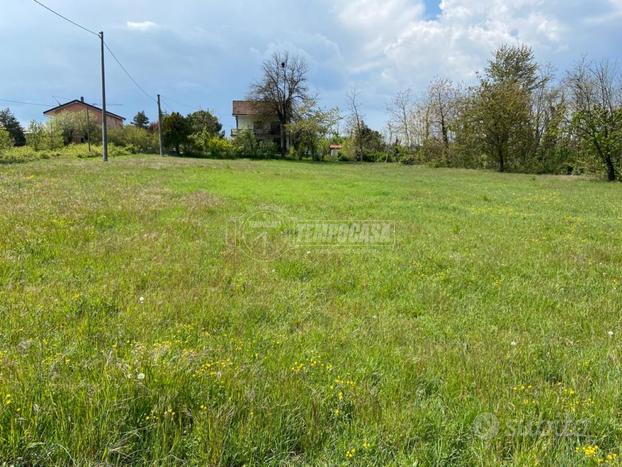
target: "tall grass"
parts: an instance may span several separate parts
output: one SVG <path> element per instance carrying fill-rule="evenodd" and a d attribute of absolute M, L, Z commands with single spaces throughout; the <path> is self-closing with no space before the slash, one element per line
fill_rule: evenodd
<path fill-rule="evenodd" d="M 140 156 L 103 162 L 65 158 L 1 167 L 0 184 L 0 460 L 15 464 L 82 464 L 311 465 L 584 464 L 617 462 L 621 437 L 621 266 L 622 186 L 571 178 L 526 176 L 400 166 L 190 160 Z M 242 252 L 226 234 L 232 220 L 268 207 L 302 220 L 389 220 L 396 223 L 396 245 L 376 248 L 295 248 L 262 262 Z"/>

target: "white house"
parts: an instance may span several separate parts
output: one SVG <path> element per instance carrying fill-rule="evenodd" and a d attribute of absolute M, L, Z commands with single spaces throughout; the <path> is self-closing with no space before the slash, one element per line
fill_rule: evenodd
<path fill-rule="evenodd" d="M 280 122 L 273 113 L 257 102 L 251 101 L 233 101 L 233 115 L 236 120 L 236 127 L 231 131 L 234 138 L 240 131 L 249 130 L 253 132 L 258 141 L 273 142 L 280 145 Z"/>

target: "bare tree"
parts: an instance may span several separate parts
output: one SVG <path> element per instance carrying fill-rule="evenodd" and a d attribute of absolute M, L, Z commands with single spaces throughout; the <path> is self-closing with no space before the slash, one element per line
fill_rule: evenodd
<path fill-rule="evenodd" d="M 430 113 L 433 126 L 436 131 L 442 140 L 445 152 L 449 149 L 450 139 L 449 129 L 452 121 L 455 117 L 457 112 L 456 107 L 456 100 L 458 96 L 458 91 L 449 79 L 440 78 L 433 81 L 428 88 L 428 104 L 430 107 Z"/>
<path fill-rule="evenodd" d="M 604 166 L 609 181 L 615 181 L 620 172 L 620 154 L 622 150 L 622 89 L 620 78 L 613 65 L 606 61 L 598 64 L 588 62 L 584 60 L 567 76 L 566 83 L 571 98 L 572 126 L 580 140 L 587 145 Z"/>
<path fill-rule="evenodd" d="M 357 90 L 353 88 L 347 95 L 349 114 L 348 121 L 349 131 L 353 139 L 355 145 L 356 159 L 363 161 L 364 143 L 362 136 L 365 125 L 363 116 L 360 109 L 360 103 Z"/>
<path fill-rule="evenodd" d="M 310 97 L 307 82 L 308 66 L 302 58 L 297 56 L 292 56 L 287 52 L 274 53 L 271 58 L 263 63 L 263 76 L 261 80 L 251 86 L 251 99 L 263 103 L 265 109 L 273 113 L 278 117 L 280 124 L 280 147 L 282 156 L 286 155 L 288 147 L 286 127 L 294 119 L 296 107 Z"/>
<path fill-rule="evenodd" d="M 389 127 L 391 131 L 391 140 L 394 137 L 401 139 L 403 143 L 408 147 L 412 147 L 414 142 L 413 127 L 413 116 L 414 102 L 410 88 L 397 93 L 387 108 L 389 115 Z"/>

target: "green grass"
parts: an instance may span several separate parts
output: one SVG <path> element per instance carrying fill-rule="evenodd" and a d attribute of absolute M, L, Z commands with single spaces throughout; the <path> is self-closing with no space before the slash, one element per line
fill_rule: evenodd
<path fill-rule="evenodd" d="M 192 160 L 139 156 L 110 161 L 58 159 L 0 166 L 0 461 L 17 464 L 174 464 L 219 465 L 302 464 L 407 465 L 589 464 L 622 448 L 622 320 L 622 185 L 562 177 L 513 175 L 380 164 L 358 165 Z M 231 220 L 274 207 L 290 217 L 305 220 L 391 220 L 396 224 L 396 245 L 374 248 L 294 248 L 270 261 L 255 260 L 231 241 Z M 496 436 L 479 436 L 486 422 L 493 413 L 501 426 Z M 599 445 L 593 457 L 581 449 Z M 559 436 L 565 422 L 572 432 Z M 278 237 L 270 248 L 283 248 Z"/>

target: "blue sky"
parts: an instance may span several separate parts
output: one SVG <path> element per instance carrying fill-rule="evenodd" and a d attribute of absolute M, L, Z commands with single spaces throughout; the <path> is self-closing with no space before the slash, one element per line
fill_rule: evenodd
<path fill-rule="evenodd" d="M 385 125 L 385 106 L 397 90 L 411 88 L 415 94 L 423 94 L 426 84 L 435 77 L 446 77 L 469 84 L 497 46 L 506 43 L 524 43 L 533 47 L 540 62 L 553 64 L 560 75 L 581 57 L 620 59 L 622 39 L 622 0 L 385 0 L 229 0 L 225 2 L 210 0 L 42 0 L 47 4 L 95 31 L 104 30 L 111 49 L 149 94 L 162 93 L 165 110 L 186 113 L 199 108 L 213 109 L 227 129 L 232 126 L 231 100 L 245 97 L 250 83 L 259 77 L 261 62 L 275 50 L 289 50 L 304 56 L 311 66 L 310 83 L 324 105 L 345 107 L 345 94 L 354 87 L 358 90 L 368 122 L 379 130 Z M 42 118 L 42 107 L 82 96 L 92 103 L 100 103 L 99 46 L 96 38 L 50 14 L 30 0 L 3 3 L 0 18 L 0 99 L 27 101 L 41 106 L 0 103 L 0 107 L 9 106 L 22 122 Z M 130 118 L 140 109 L 153 118 L 156 114 L 155 104 L 136 89 L 108 55 L 108 99 L 111 111 Z"/>

